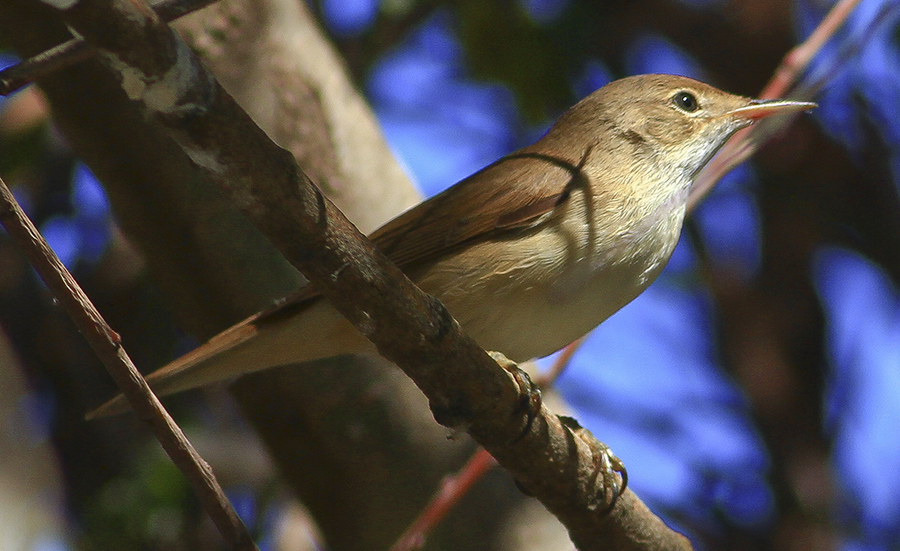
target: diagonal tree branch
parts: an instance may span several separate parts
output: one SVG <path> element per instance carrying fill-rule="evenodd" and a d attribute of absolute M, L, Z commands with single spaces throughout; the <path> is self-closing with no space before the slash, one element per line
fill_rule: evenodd
<path fill-rule="evenodd" d="M 185 475 L 202 505 L 230 547 L 236 550 L 247 551 L 257 550 L 256 545 L 219 484 L 209 465 L 198 453 L 150 389 L 122 346 L 120 338 L 109 326 L 80 287 L 25 214 L 4 182 L 0 179 L 0 222 L 15 239 L 27 257 L 111 374 L 139 417 L 147 423 L 172 461 Z"/>
<path fill-rule="evenodd" d="M 80 38 L 73 38 L 41 53 L 31 57 L 21 63 L 0 70 L 0 95 L 8 95 L 44 76 L 63 68 L 90 58 L 93 54 L 87 43 Z M 171 21 L 200 9 L 215 2 L 217 0 L 164 0 L 151 5 L 162 20 Z"/>
<path fill-rule="evenodd" d="M 52 107 L 54 124 L 72 148 L 105 186 L 118 226 L 142 255 L 146 275 L 162 293 L 160 306 L 171 312 L 180 328 L 202 341 L 297 289 L 302 277 L 223 195 L 200 175 L 197 168 L 157 126 L 147 123 L 109 72 L 94 59 L 42 78 L 38 85 Z M 384 549 L 392 542 L 444 474 L 457 468 L 473 445 L 469 438 L 448 439 L 446 429 L 434 422 L 423 393 L 399 370 L 381 357 L 353 356 L 265 371 L 242 378 L 227 387 L 277 466 L 277 476 L 307 508 L 331 549 L 349 551 Z M 224 0 L 180 21 L 176 30 L 201 56 L 205 65 L 274 141 L 294 153 L 299 165 L 364 233 L 371 230 L 421 199 L 388 147 L 369 105 L 349 81 L 342 62 L 304 4 L 291 0 Z M 534 500 L 519 493 L 509 476 L 499 469 L 484 483 L 497 490 L 456 511 L 430 540 L 431 545 L 465 548 L 512 533 L 521 522 L 506 523 L 512 509 L 525 507 L 537 515 L 527 523 L 546 525 L 564 546 L 569 540 L 563 526 Z M 0 26 L 4 38 L 25 57 L 57 43 L 67 34 L 54 9 L 34 9 L 33 0 L 0 1 Z M 107 386 L 92 384 L 58 411 L 81 431 L 102 438 L 117 422 L 81 425 L 75 420 L 109 393 Z M 127 336 L 154 347 L 155 354 L 165 354 L 170 343 L 144 332 Z M 81 481 L 104 475 L 82 463 L 74 474 Z M 76 513 L 92 490 L 84 487 L 74 496 Z M 183 397 L 218 396 L 226 389 L 218 388 Z M 105 453 L 121 457 L 114 449 L 130 443 L 115 439 Z M 70 377 L 83 382 L 85 373 L 77 370 Z M 102 526 L 87 525 L 89 534 L 102 530 Z M 303 434 L 303 438 L 285 438 L 285 434 Z M 214 468 L 221 458 L 208 456 Z M 58 390 L 66 398 L 69 386 Z M 146 368 L 159 363 L 148 359 Z"/>
<path fill-rule="evenodd" d="M 609 517 L 597 501 L 607 490 L 595 473 L 597 442 L 587 433 L 542 408 L 528 433 L 518 439 L 529 417 L 519 406 L 522 389 L 461 331 L 439 302 L 417 290 L 395 267 L 391 266 L 309 181 L 286 152 L 273 144 L 212 78 L 179 40 L 146 6 L 124 2 L 81 0 L 63 12 L 65 20 L 99 51 L 106 65 L 120 76 L 124 88 L 207 174 L 309 279 L 331 299 L 334 305 L 378 346 L 381 353 L 399 365 L 427 395 L 435 410 L 453 412 L 453 425 L 465 426 L 514 476 L 566 524 L 575 543 L 583 549 L 616 548 L 685 548 L 687 540 L 666 528 L 633 494 L 627 492 Z"/>
<path fill-rule="evenodd" d="M 764 99 L 783 97 L 792 97 L 796 99 L 812 99 L 818 90 L 813 87 L 798 91 L 798 81 L 808 68 L 813 59 L 849 18 L 859 3 L 859 0 L 842 0 L 835 5 L 805 42 L 797 46 L 785 55 L 781 63 L 758 97 Z M 788 126 L 793 117 L 780 117 L 774 120 L 763 121 L 752 128 L 744 129 L 733 136 L 698 176 L 691 190 L 688 202 L 688 212 L 693 211 L 701 201 L 727 173 L 749 158 L 769 139 Z M 888 7 L 883 12 L 889 12 L 892 8 Z"/>
<path fill-rule="evenodd" d="M 497 462 L 484 448 L 478 448 L 458 471 L 445 477 L 438 488 L 416 518 L 409 525 L 404 532 L 393 544 L 390 551 L 407 551 L 421 548 L 430 532 L 438 525 L 486 473 L 497 466 Z M 538 385 L 545 390 L 553 386 L 560 375 L 564 372 L 572 357 L 584 341 L 584 337 L 565 347 L 548 370 L 538 378 Z"/>

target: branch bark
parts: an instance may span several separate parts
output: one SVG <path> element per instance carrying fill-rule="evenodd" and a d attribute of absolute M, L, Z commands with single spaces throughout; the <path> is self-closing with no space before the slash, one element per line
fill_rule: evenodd
<path fill-rule="evenodd" d="M 575 430 L 543 408 L 525 436 L 518 438 L 528 419 L 518 406 L 521 391 L 512 378 L 461 332 L 439 302 L 423 294 L 381 256 L 300 171 L 289 154 L 273 144 L 190 54 L 189 50 L 145 6 L 83 0 L 64 12 L 65 20 L 101 52 L 108 67 L 119 74 L 126 92 L 160 124 L 212 181 L 217 181 L 240 208 L 324 294 L 394 362 L 416 381 L 436 409 L 453 412 L 457 423 L 462 425 L 569 527 L 571 537 L 583 549 L 645 547 L 682 548 L 687 541 L 667 529 L 630 492 L 607 518 L 597 506 L 597 496 L 606 493 L 595 476 L 596 444 L 584 430 Z"/>
<path fill-rule="evenodd" d="M 383 359 L 355 357 L 263 372 L 243 378 L 230 388 L 277 464 L 283 478 L 313 514 L 330 548 L 340 551 L 386 548 L 420 509 L 443 476 L 460 465 L 473 447 L 466 438 L 448 440 L 446 430 L 433 422 L 425 399 L 408 378 Z M 122 230 L 141 249 L 152 278 L 182 327 L 201 341 L 295 290 L 302 278 L 255 228 L 207 182 L 182 152 L 153 125 L 146 124 L 110 76 L 92 61 L 47 77 L 39 82 L 52 107 L 55 122 L 75 150 L 104 184 Z M 390 154 L 372 114 L 337 64 L 305 59 L 305 53 L 327 47 L 327 41 L 301 4 L 291 0 L 225 1 L 203 11 L 185 32 L 186 36 L 211 58 L 211 65 L 225 70 L 227 84 L 242 96 L 260 125 L 280 124 L 282 135 L 294 132 L 319 152 L 330 146 L 345 181 L 359 190 L 333 195 L 341 209 L 368 217 L 370 226 L 379 224 L 415 201 L 417 193 Z M 438 548 L 494 548 L 498 529 L 511 508 L 526 501 L 504 473 L 498 472 L 428 540 Z M 0 1 L 0 29 L 24 57 L 68 38 L 48 8 L 42 10 L 30 0 Z M 74 418 L 109 395 L 98 387 L 93 398 L 67 415 Z M 296 75 L 290 82 L 270 78 L 269 70 Z M 355 164 L 353 154 L 357 148 L 372 159 Z M 547 513 L 544 521 L 567 537 L 555 519 Z M 101 432 L 119 425 L 104 424 L 83 430 Z M 308 131 L 317 124 L 326 127 L 328 132 Z M 298 12 L 290 17 L 283 14 L 291 6 Z M 331 93 L 348 107 L 340 110 Z"/>
<path fill-rule="evenodd" d="M 109 326 L 80 287 L 25 214 L 4 182 L 0 179 L 0 221 L 9 234 L 14 237 L 33 266 L 64 308 L 118 384 L 139 417 L 147 423 L 168 455 L 187 478 L 195 494 L 230 548 L 243 551 L 254 551 L 258 548 L 217 481 L 209 465 L 197 452 L 142 378 L 123 347 L 119 336 Z"/>

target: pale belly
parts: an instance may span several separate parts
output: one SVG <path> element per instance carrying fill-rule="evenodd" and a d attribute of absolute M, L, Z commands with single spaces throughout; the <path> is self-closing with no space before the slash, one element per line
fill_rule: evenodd
<path fill-rule="evenodd" d="M 518 362 L 548 355 L 580 338 L 643 291 L 653 281 L 666 263 L 680 232 L 680 210 L 664 220 L 637 228 L 638 242 L 626 234 L 616 235 L 617 248 L 605 251 L 586 247 L 588 233 L 548 225 L 545 231 L 519 236 L 511 241 L 478 243 L 412 275 L 422 289 L 440 299 L 469 335 L 488 351 L 497 351 Z M 325 300 L 317 300 L 293 317 L 274 317 L 243 338 L 207 343 L 204 353 L 168 365 L 153 375 L 153 387 L 166 394 L 270 367 L 349 353 L 375 354 L 375 347 Z"/>
<path fill-rule="evenodd" d="M 546 235 L 520 239 L 514 246 L 509 243 L 485 243 L 473 246 L 436 266 L 418 278 L 420 287 L 440 299 L 469 335 L 487 350 L 501 352 L 514 361 L 523 361 L 549 355 L 586 334 L 638 295 L 655 279 L 669 258 L 680 230 L 680 219 L 664 231 L 653 246 L 638 246 L 584 256 L 582 246 L 574 254 L 572 240 L 548 239 Z M 479 259 L 490 259 L 490 269 L 486 267 Z M 476 273 L 493 273 L 485 278 Z"/>

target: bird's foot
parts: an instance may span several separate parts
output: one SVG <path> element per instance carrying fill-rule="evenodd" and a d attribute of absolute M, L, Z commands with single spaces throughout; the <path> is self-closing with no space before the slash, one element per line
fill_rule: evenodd
<path fill-rule="evenodd" d="M 530 432 L 534 421 L 541 409 L 542 403 L 542 398 L 540 389 L 532 380 L 529 375 L 515 363 L 500 352 L 490 351 L 489 355 L 505 370 L 512 376 L 519 389 L 519 404 L 514 414 L 526 413 L 526 420 L 521 432 L 513 441 L 517 441 Z"/>
<path fill-rule="evenodd" d="M 574 419 L 570 417 L 560 416 L 561 421 L 577 436 L 581 438 L 590 447 L 594 463 L 594 475 L 602 478 L 603 487 L 602 494 L 596 496 L 594 507 L 605 506 L 603 514 L 609 514 L 613 509 L 617 501 L 624 493 L 627 487 L 628 479 L 627 471 L 623 463 L 613 452 L 610 447 L 596 439 L 588 430 L 584 428 Z"/>

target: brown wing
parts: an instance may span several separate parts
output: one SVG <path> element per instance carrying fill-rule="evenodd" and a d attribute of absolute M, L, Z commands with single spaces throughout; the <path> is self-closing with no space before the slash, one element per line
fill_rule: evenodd
<path fill-rule="evenodd" d="M 506 157 L 397 217 L 374 232 L 370 237 L 376 246 L 403 270 L 435 258 L 448 251 L 482 239 L 534 224 L 543 216 L 551 212 L 568 198 L 571 185 L 578 180 L 579 167 L 544 155 L 530 153 L 526 150 Z"/>
<path fill-rule="evenodd" d="M 390 259 L 404 269 L 435 258 L 447 251 L 486 238 L 538 223 L 541 217 L 551 212 L 568 198 L 570 189 L 581 182 L 580 167 L 549 157 L 524 150 L 500 160 L 449 189 L 402 214 L 372 234 L 371 239 Z M 148 377 L 148 382 L 166 393 L 166 385 L 218 355 L 250 341 L 268 324 L 276 323 L 301 311 L 320 296 L 312 285 L 308 285 L 294 294 L 223 332 L 195 350 L 163 367 Z M 128 409 L 121 395 L 89 414 L 90 418 L 111 414 Z"/>
<path fill-rule="evenodd" d="M 369 236 L 375 245 L 393 262 L 404 270 L 437 257 L 445 252 L 479 240 L 531 225 L 566 201 L 572 188 L 582 182 L 581 166 L 561 159 L 534 152 L 527 148 L 501 159 L 437 195 L 414 207 L 388 222 Z M 255 324 L 293 313 L 321 295 L 312 285 L 308 285 L 247 321 Z"/>

